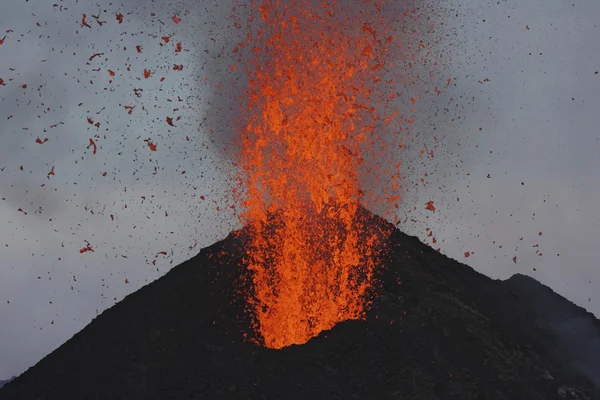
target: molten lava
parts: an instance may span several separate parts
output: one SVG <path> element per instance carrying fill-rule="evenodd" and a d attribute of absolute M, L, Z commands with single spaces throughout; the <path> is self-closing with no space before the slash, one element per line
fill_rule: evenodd
<path fill-rule="evenodd" d="M 381 115 L 381 100 L 395 97 L 388 89 L 397 82 L 384 79 L 392 64 L 390 56 L 401 46 L 389 31 L 390 24 L 382 10 L 383 1 L 313 3 L 299 0 L 268 0 L 253 4 L 256 18 L 249 21 L 255 26 L 233 53 L 249 55 L 246 71 L 248 85 L 242 112 L 244 125 L 239 146 L 244 193 L 242 217 L 252 232 L 246 260 L 254 288 L 248 302 L 261 343 L 271 349 L 302 343 L 344 320 L 363 318 L 369 305 L 385 232 L 374 231 L 359 215 L 360 205 L 367 203 L 360 184 L 368 176 L 386 174 L 396 192 L 385 198 L 392 205 L 399 201 L 398 190 L 399 164 L 373 171 L 373 160 L 385 156 L 386 143 L 377 139 L 374 130 L 390 123 L 397 114 Z"/>

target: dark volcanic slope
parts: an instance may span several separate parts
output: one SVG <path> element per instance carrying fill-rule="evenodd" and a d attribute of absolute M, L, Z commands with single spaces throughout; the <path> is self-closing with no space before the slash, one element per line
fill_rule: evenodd
<path fill-rule="evenodd" d="M 2 388 L 2 387 L 13 379 L 15 378 L 12 378 L 8 380 L 0 380 L 0 388 Z"/>
<path fill-rule="evenodd" d="M 163 277 L 134 293 L 100 315 L 78 334 L 0 391 L 0 399 L 391 399 L 593 399 L 591 378 L 599 365 L 592 357 L 580 359 L 576 351 L 594 350 L 599 342 L 598 320 L 529 278 L 516 276 L 505 282 L 494 281 L 420 243 L 417 238 L 407 236 L 396 230 L 391 237 L 393 245 L 384 275 L 382 293 L 365 321 L 347 321 L 303 345 L 276 351 L 257 347 L 242 340 L 237 319 L 241 304 L 230 304 L 244 240 L 232 234 L 225 240 L 201 251 L 199 255 L 175 268 Z M 562 328 L 571 317 L 578 322 L 586 342 L 578 345 L 570 342 L 573 333 Z M 547 312 L 548 303 L 556 313 Z M 385 223 L 373 216 L 374 223 Z"/>

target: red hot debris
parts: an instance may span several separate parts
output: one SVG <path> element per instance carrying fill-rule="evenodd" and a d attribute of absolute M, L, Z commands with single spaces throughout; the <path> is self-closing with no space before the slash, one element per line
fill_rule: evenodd
<path fill-rule="evenodd" d="M 426 209 L 429 210 L 433 212 L 435 212 L 436 208 L 435 208 L 432 200 L 431 200 L 426 203 Z"/>
<path fill-rule="evenodd" d="M 153 143 L 151 139 L 145 139 L 144 142 L 146 142 L 151 151 L 156 151 L 157 149 L 157 145 Z"/>
<path fill-rule="evenodd" d="M 87 20 L 87 15 L 85 14 L 83 14 L 81 20 L 81 27 L 87 27 L 91 29 L 91 26 L 87 23 L 86 18 Z"/>
<path fill-rule="evenodd" d="M 93 149 L 92 154 L 96 154 L 97 150 L 97 146 L 95 142 L 91 137 L 89 140 L 89 145 L 87 146 L 88 150 L 91 146 Z"/>
<path fill-rule="evenodd" d="M 89 61 L 91 61 L 95 58 L 103 55 L 105 53 L 94 53 L 93 55 L 89 57 Z"/>
<path fill-rule="evenodd" d="M 94 250 L 91 245 L 88 241 L 84 241 L 86 242 L 86 246 L 80 249 L 79 252 L 83 254 L 83 253 L 90 252 L 94 252 Z"/>
<path fill-rule="evenodd" d="M 88 117 L 87 120 L 88 123 L 95 126 L 97 128 L 101 127 L 99 122 L 94 122 L 94 120 L 92 118 Z"/>

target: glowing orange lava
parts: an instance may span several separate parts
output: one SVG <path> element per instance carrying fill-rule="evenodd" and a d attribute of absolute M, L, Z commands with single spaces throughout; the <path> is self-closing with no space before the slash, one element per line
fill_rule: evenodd
<path fill-rule="evenodd" d="M 252 274 L 253 290 L 249 303 L 260 340 L 267 347 L 280 348 L 293 344 L 301 344 L 343 320 L 363 318 L 369 305 L 385 232 L 375 232 L 360 215 L 360 205 L 368 202 L 361 187 L 366 177 L 376 178 L 382 174 L 392 181 L 390 193 L 384 193 L 385 201 L 392 205 L 398 202 L 399 162 L 373 170 L 373 160 L 386 155 L 386 142 L 377 140 L 374 131 L 390 124 L 397 114 L 383 115 L 378 103 L 395 96 L 390 89 L 397 83 L 386 75 L 401 45 L 388 28 L 390 23 L 382 8 L 386 1 L 344 2 L 332 1 L 319 3 L 296 0 L 253 2 L 255 12 L 248 38 L 233 51 L 237 54 L 247 53 L 250 59 L 245 70 L 249 82 L 242 111 L 244 128 L 240 134 L 240 163 L 244 192 L 242 217 L 252 233 L 246 259 L 247 265 Z"/>

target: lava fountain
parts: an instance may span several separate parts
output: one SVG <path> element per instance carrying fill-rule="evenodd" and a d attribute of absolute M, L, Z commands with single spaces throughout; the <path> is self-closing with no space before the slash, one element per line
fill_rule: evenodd
<path fill-rule="evenodd" d="M 361 215 L 361 205 L 373 200 L 365 195 L 361 183 L 384 176 L 391 181 L 390 192 L 383 196 L 391 206 L 398 203 L 399 163 L 367 162 L 387 157 L 387 142 L 377 137 L 376 131 L 399 118 L 398 112 L 388 112 L 377 105 L 394 98 L 395 80 L 389 77 L 392 57 L 402 46 L 389 27 L 398 16 L 391 17 L 384 12 L 385 1 L 333 1 L 317 3 L 295 0 L 253 2 L 247 37 L 233 50 L 239 58 L 245 57 L 247 85 L 241 110 L 243 125 L 240 134 L 238 165 L 241 171 L 243 218 L 251 233 L 245 261 L 250 273 L 253 289 L 247 300 L 259 342 L 268 348 L 280 348 L 294 344 L 302 344 L 341 321 L 364 318 L 376 286 L 376 271 L 382 251 L 386 233 L 372 228 Z"/>

